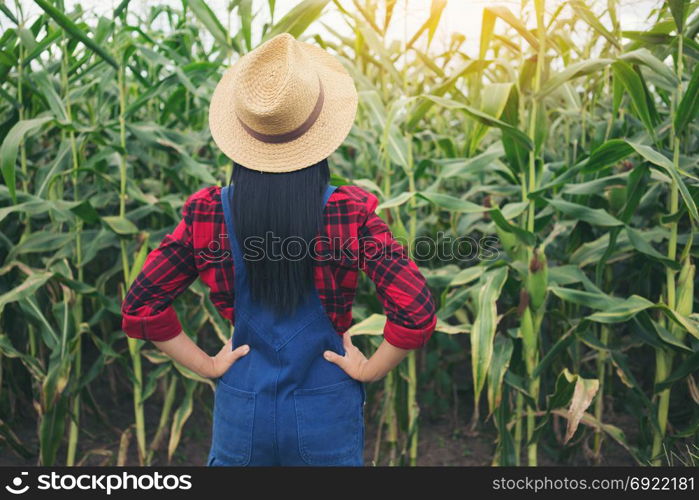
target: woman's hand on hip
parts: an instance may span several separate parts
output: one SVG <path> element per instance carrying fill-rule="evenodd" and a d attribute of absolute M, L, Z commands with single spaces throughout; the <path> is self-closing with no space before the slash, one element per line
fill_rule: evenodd
<path fill-rule="evenodd" d="M 328 361 L 336 364 L 348 374 L 353 379 L 363 382 L 368 382 L 374 379 L 369 376 L 368 369 L 369 361 L 359 349 L 353 345 L 350 334 L 346 332 L 343 335 L 343 346 L 345 350 L 345 355 L 343 356 L 328 350 L 324 352 L 324 358 Z"/>
<path fill-rule="evenodd" d="M 210 378 L 216 378 L 221 376 L 239 359 L 247 354 L 250 350 L 248 345 L 242 345 L 232 351 L 232 339 L 231 337 L 216 355 L 209 357 L 209 366 L 206 367 L 203 375 Z"/>
<path fill-rule="evenodd" d="M 152 341 L 156 346 L 174 360 L 187 368 L 204 377 L 209 377 L 213 378 L 221 376 L 235 361 L 249 352 L 249 348 L 246 344 L 232 351 L 232 338 L 230 338 L 215 356 L 210 356 L 197 346 L 195 342 L 181 330 L 176 336 L 164 341 Z"/>
<path fill-rule="evenodd" d="M 408 350 L 396 347 L 384 340 L 368 360 L 352 343 L 351 338 L 349 333 L 344 333 L 343 338 L 343 345 L 346 351 L 344 357 L 332 351 L 325 351 L 324 354 L 325 359 L 336 364 L 341 368 L 351 377 L 356 380 L 363 382 L 370 382 L 379 380 L 385 376 L 388 372 L 394 368 L 406 357 L 409 352 Z"/>

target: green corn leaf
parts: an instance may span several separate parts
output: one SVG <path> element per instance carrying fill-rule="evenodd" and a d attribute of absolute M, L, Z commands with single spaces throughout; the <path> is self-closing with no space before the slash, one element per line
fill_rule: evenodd
<path fill-rule="evenodd" d="M 643 164 L 634 168 L 629 175 L 625 193 L 625 203 L 620 213 L 620 219 L 628 224 L 637 208 L 643 196 L 647 191 L 647 182 L 649 170 L 647 165 Z"/>
<path fill-rule="evenodd" d="M 514 174 L 519 174 L 525 170 L 527 163 L 529 154 L 529 150 L 525 147 L 507 130 L 502 129 L 502 143 L 508 162 L 508 166 Z M 516 129 L 519 125 L 520 99 L 519 90 L 517 86 L 513 86 L 509 93 L 508 99 L 500 118 L 503 122 L 507 123 Z"/>
<path fill-rule="evenodd" d="M 508 233 L 512 233 L 518 240 L 528 246 L 533 246 L 536 242 L 536 236 L 532 233 L 508 222 L 502 212 L 497 208 L 493 208 L 488 211 L 494 223 L 504 231 Z"/>
<path fill-rule="evenodd" d="M 664 169 L 676 183 L 683 200 L 688 211 L 691 216 L 695 221 L 699 221 L 699 214 L 697 210 L 696 204 L 688 189 L 671 160 L 666 157 L 652 148 L 648 146 L 635 143 L 629 141 L 628 144 L 640 155 L 646 160 Z"/>
<path fill-rule="evenodd" d="M 483 213 L 488 210 L 487 208 L 471 202 L 442 193 L 422 191 L 422 192 L 417 193 L 417 196 L 430 202 L 441 208 L 454 212 L 475 213 Z"/>
<path fill-rule="evenodd" d="M 406 48 L 412 48 L 421 35 L 426 31 L 428 32 L 428 47 L 430 46 L 440 20 L 443 11 L 446 5 L 446 0 L 432 0 L 430 10 L 430 14 L 428 18 L 406 44 Z M 363 13 L 366 9 L 361 8 L 357 1 L 354 0 L 355 6 L 359 8 Z M 370 21 L 370 24 L 374 25 L 373 21 Z"/>
<path fill-rule="evenodd" d="M 63 233 L 47 230 L 43 230 L 32 233 L 15 246 L 8 255 L 8 259 L 20 255 L 32 253 L 41 253 L 54 251 L 62 248 L 71 243 L 75 237 L 75 233 L 67 232 Z"/>
<path fill-rule="evenodd" d="M 512 13 L 507 7 L 496 6 L 492 7 L 488 6 L 483 9 L 483 25 L 487 27 L 492 34 L 495 17 L 499 18 L 504 21 L 513 28 L 537 51 L 539 47 L 538 38 L 529 30 L 526 27 L 519 18 Z M 481 51 L 483 51 L 484 42 L 487 42 L 487 34 L 485 40 L 482 34 L 481 39 Z"/>
<path fill-rule="evenodd" d="M 492 40 L 493 36 L 496 17 L 492 12 L 487 9 L 484 9 L 482 15 L 480 39 L 479 59 L 484 60 Z"/>
<path fill-rule="evenodd" d="M 656 250 L 652 246 L 644 237 L 641 232 L 629 226 L 625 226 L 625 231 L 632 246 L 639 252 L 650 257 L 675 270 L 679 270 L 680 266 L 676 261 L 668 259 L 668 258 Z"/>
<path fill-rule="evenodd" d="M 362 21 L 355 17 L 357 26 L 361 23 L 366 24 L 372 28 L 377 34 L 384 34 L 381 29 L 377 23 L 377 14 L 375 10 L 370 8 L 368 9 L 363 6 L 358 0 L 352 0 L 352 3 L 356 10 L 362 15 L 363 19 Z M 421 34 L 422 30 L 419 30 L 413 38 L 413 42 Z M 345 9 L 344 13 L 349 14 Z"/>
<path fill-rule="evenodd" d="M 428 99 L 441 106 L 452 109 L 462 110 L 479 122 L 491 127 L 496 127 L 510 134 L 513 139 L 517 140 L 520 145 L 529 151 L 533 149 L 533 144 L 526 134 L 512 125 L 503 121 L 497 119 L 472 107 L 450 99 L 429 95 L 423 95 L 422 98 Z"/>
<path fill-rule="evenodd" d="M 601 292 L 578 266 L 571 264 L 556 266 L 549 268 L 549 282 L 559 286 L 578 283 L 582 283 L 587 291 L 596 292 Z"/>
<path fill-rule="evenodd" d="M 574 375 L 565 367 L 556 379 L 553 393 L 546 396 L 547 404 L 547 413 L 551 412 L 552 410 L 565 407 L 570 403 L 574 393 L 576 385 L 577 375 Z"/>
<path fill-rule="evenodd" d="M 550 286 L 548 291 L 550 291 L 561 299 L 565 301 L 580 305 L 594 309 L 605 309 L 614 304 L 622 302 L 622 299 L 619 299 L 600 292 L 591 292 L 556 286 Z"/>
<path fill-rule="evenodd" d="M 602 209 L 594 209 L 567 201 L 560 199 L 548 199 L 547 202 L 556 209 L 573 219 L 582 220 L 596 226 L 611 227 L 624 225 L 623 223 Z"/>
<path fill-rule="evenodd" d="M 376 90 L 361 90 L 358 92 L 359 98 L 359 104 L 366 112 L 373 126 L 373 128 L 380 132 L 384 129 L 386 120 L 387 112 L 379 94 Z"/>
<path fill-rule="evenodd" d="M 678 134 L 682 133 L 696 118 L 699 111 L 699 64 L 695 64 L 691 77 L 686 90 L 677 108 L 674 118 L 674 128 Z"/>
<path fill-rule="evenodd" d="M 438 174 L 439 178 L 462 177 L 467 177 L 471 175 L 478 174 L 484 171 L 494 163 L 503 153 L 501 149 L 493 150 L 489 150 L 470 158 L 450 158 L 443 160 L 432 160 L 435 164 L 444 166 Z"/>
<path fill-rule="evenodd" d="M 637 394 L 647 408 L 652 409 L 653 405 L 647 395 L 641 390 L 641 386 L 631 370 L 628 358 L 624 353 L 618 350 L 611 350 L 610 353 L 612 362 L 621 381 L 628 387 L 634 390 L 635 394 Z M 653 419 L 651 422 L 657 422 Z M 654 423 L 650 425 L 655 425 Z"/>
<path fill-rule="evenodd" d="M 599 262 L 604 255 L 609 245 L 610 237 L 610 233 L 606 233 L 597 239 L 580 245 L 569 257 L 571 263 L 582 267 Z M 619 259 L 628 258 L 628 253 L 633 249 L 625 232 L 620 232 L 614 247 L 614 253 L 609 258 Z M 666 231 L 660 227 L 656 227 L 645 232 L 646 237 L 650 241 L 657 242 L 667 237 Z"/>
<path fill-rule="evenodd" d="M 660 303 L 656 304 L 643 297 L 634 294 L 620 302 L 616 302 L 604 310 L 600 311 L 588 316 L 588 320 L 592 321 L 611 324 L 625 322 L 629 320 L 642 311 L 650 309 L 657 309 L 664 313 L 666 316 L 693 336 L 699 339 L 699 326 L 695 322 L 671 309 L 667 305 Z"/>
<path fill-rule="evenodd" d="M 205 0 L 189 0 L 188 4 L 194 15 L 211 34 L 219 45 L 226 51 L 231 47 L 231 40 L 228 32 L 221 23 L 209 6 Z"/>
<path fill-rule="evenodd" d="M 69 138 L 65 138 L 58 146 L 57 151 L 51 163 L 43 168 L 39 169 L 34 177 L 35 196 L 41 198 L 43 197 L 48 186 L 59 172 L 61 172 L 70 167 L 70 160 L 71 146 Z"/>
<path fill-rule="evenodd" d="M 694 351 L 672 333 L 663 326 L 659 324 L 654 323 L 655 331 L 658 337 L 666 344 L 686 352 L 693 353 Z"/>
<path fill-rule="evenodd" d="M 17 25 L 19 25 L 20 24 L 18 19 L 14 16 L 13 12 L 6 6 L 5 2 L 1 2 L 3 3 L 0 3 L 0 11 L 13 23 Z"/>
<path fill-rule="evenodd" d="M 485 114 L 499 119 L 504 110 L 509 97 L 510 92 L 513 87 L 513 83 L 493 83 L 483 87 L 480 102 L 480 111 Z M 487 132 L 487 126 L 479 121 L 471 132 L 471 151 L 475 151 Z"/>
<path fill-rule="evenodd" d="M 386 321 L 386 315 L 374 313 L 365 319 L 354 324 L 347 332 L 351 335 L 382 335 L 383 333 Z"/>
<path fill-rule="evenodd" d="M 634 64 L 639 64 L 644 65 L 651 69 L 656 74 L 665 80 L 668 85 L 674 88 L 678 82 L 677 77 L 671 68 L 656 57 L 646 48 L 640 48 L 620 55 L 618 59 Z"/>
<path fill-rule="evenodd" d="M 62 27 L 69 36 L 81 42 L 114 68 L 118 70 L 119 66 L 115 59 L 109 54 L 107 50 L 102 47 L 97 43 L 88 37 L 84 30 L 81 29 L 62 12 L 46 0 L 34 0 L 39 6 L 43 10 L 60 26 Z"/>
<path fill-rule="evenodd" d="M 683 360 L 667 378 L 657 383 L 654 388 L 654 392 L 657 393 L 669 387 L 679 381 L 685 380 L 691 374 L 696 374 L 697 370 L 699 370 L 699 352 L 695 352 Z"/>
<path fill-rule="evenodd" d="M 46 71 L 39 71 L 34 73 L 32 77 L 40 90 L 42 96 L 47 102 L 51 110 L 58 122 L 65 124 L 69 122 L 68 118 L 66 108 L 62 100 L 57 93 L 54 85 Z"/>
<path fill-rule="evenodd" d="M 590 10 L 590 8 L 581 0 L 571 0 L 570 3 L 571 8 L 588 24 L 597 32 L 609 41 L 613 45 L 620 50 L 621 47 L 615 36 L 603 25 L 596 14 Z"/>
<path fill-rule="evenodd" d="M 4 357 L 11 358 L 25 358 L 29 356 L 23 353 L 15 348 L 12 344 L 11 339 L 5 334 L 0 334 L 0 352 Z"/>
<path fill-rule="evenodd" d="M 39 327 L 42 339 L 48 349 L 53 352 L 59 346 L 61 341 L 59 335 L 40 307 L 36 300 L 36 295 L 32 294 L 27 296 L 25 299 L 18 301 L 18 304 L 24 313 L 30 318 L 34 318 Z"/>
<path fill-rule="evenodd" d="M 148 255 L 149 247 L 148 242 L 149 236 L 146 232 L 146 236 L 142 242 L 139 250 L 135 257 L 133 265 L 131 266 L 127 285 L 129 288 L 141 271 L 146 259 Z"/>
<path fill-rule="evenodd" d="M 588 317 L 589 320 L 604 323 L 618 323 L 627 321 L 640 312 L 654 306 L 652 302 L 638 295 L 633 295 L 605 309 Z"/>
<path fill-rule="evenodd" d="M 620 174 L 612 175 L 580 183 L 567 183 L 561 190 L 562 193 L 573 195 L 597 195 L 604 192 L 606 188 L 614 186 L 624 186 L 628 173 L 624 173 Z"/>
<path fill-rule="evenodd" d="M 89 224 L 94 224 L 98 222 L 100 217 L 99 214 L 92 205 L 88 199 L 86 199 L 69 209 L 84 221 Z"/>
<path fill-rule="evenodd" d="M 509 203 L 501 207 L 500 209 L 504 217 L 509 220 L 513 219 L 521 215 L 528 207 L 528 202 L 524 201 L 522 202 L 517 202 Z"/>
<path fill-rule="evenodd" d="M 543 357 L 536 366 L 531 375 L 532 378 L 538 378 L 557 356 L 562 352 L 575 340 L 575 336 L 573 334 L 573 330 L 571 329 L 560 337 L 551 348 L 548 349 Z M 559 406 L 564 406 L 568 402 L 564 402 Z"/>
<path fill-rule="evenodd" d="M 642 75 L 632 67 L 629 63 L 619 60 L 612 64 L 612 68 L 616 79 L 620 81 L 630 98 L 635 115 L 639 118 L 652 138 L 656 137 L 655 124 L 657 113 L 653 101 L 649 96 L 648 90 Z"/>
<path fill-rule="evenodd" d="M 193 392 L 197 384 L 196 381 L 185 379 L 185 393 L 184 398 L 175 412 L 173 418 L 168 445 L 168 460 L 171 461 L 174 453 L 179 443 L 185 423 L 191 415 L 193 406 Z"/>
<path fill-rule="evenodd" d="M 110 229 L 115 233 L 119 235 L 129 235 L 138 233 L 138 228 L 129 220 L 123 217 L 119 216 L 107 216 L 102 218 L 102 220 L 106 225 Z"/>
<path fill-rule="evenodd" d="M 384 32 L 387 30 L 393 17 L 394 10 L 397 0 L 387 0 L 385 4 L 385 13 L 383 27 Z"/>
<path fill-rule="evenodd" d="M 470 333 L 470 325 L 454 325 L 447 323 L 439 318 L 438 317 L 435 328 L 435 331 L 450 335 L 466 334 Z"/>
<path fill-rule="evenodd" d="M 485 270 L 482 266 L 473 266 L 460 271 L 449 281 L 448 286 L 451 287 L 464 285 L 476 280 L 481 277 Z"/>
<path fill-rule="evenodd" d="M 273 37 L 278 34 L 286 32 L 297 38 L 319 17 L 329 0 L 303 0 L 294 7 L 267 32 L 263 38 L 263 41 Z"/>
<path fill-rule="evenodd" d="M 53 120 L 53 117 L 41 117 L 17 122 L 10 130 L 0 146 L 0 171 L 14 203 L 17 203 L 16 192 L 16 183 L 15 166 L 20 143 L 24 140 L 26 136 L 32 133 L 45 124 Z"/>
<path fill-rule="evenodd" d="M 381 145 L 383 150 L 387 152 L 389 157 L 393 163 L 399 165 L 407 174 L 410 165 L 409 160 L 408 141 L 401 131 L 397 121 L 398 111 L 404 104 L 399 100 L 394 101 L 389 109 L 384 130 L 381 136 Z"/>
<path fill-rule="evenodd" d="M 691 10 L 690 6 L 690 2 L 687 0 L 668 0 L 668 5 L 669 7 L 678 32 L 683 34 L 687 13 Z"/>
<path fill-rule="evenodd" d="M 537 404 L 529 393 L 527 387 L 527 382 L 524 378 L 520 376 L 515 374 L 512 370 L 508 370 L 505 375 L 504 379 L 505 383 L 519 392 L 524 398 L 526 405 L 531 408 L 536 408 Z"/>
<path fill-rule="evenodd" d="M 472 365 L 474 384 L 474 400 L 477 404 L 484 386 L 493 355 L 493 342 L 498 321 L 496 303 L 508 274 L 506 267 L 501 267 L 483 276 L 485 280 L 478 297 L 478 309 L 471 333 L 472 359 Z"/>
<path fill-rule="evenodd" d="M 113 17 L 116 18 L 121 17 L 121 15 L 127 11 L 128 6 L 131 1 L 132 0 L 122 0 L 119 4 L 115 9 L 113 13 Z"/>
<path fill-rule="evenodd" d="M 428 48 L 431 43 L 441 18 L 442 14 L 447 3 L 447 0 L 432 0 L 430 11 L 430 16 L 426 22 L 428 31 Z"/>
<path fill-rule="evenodd" d="M 614 62 L 612 59 L 590 59 L 571 64 L 563 70 L 555 74 L 545 82 L 537 97 L 543 97 L 548 95 L 565 83 L 576 78 L 593 73 L 595 73 Z"/>
<path fill-rule="evenodd" d="M 65 437 L 66 422 L 69 420 L 69 397 L 61 396 L 52 401 L 50 407 L 46 408 L 39 424 L 39 453 L 41 465 L 48 466 L 55 465 L 56 458 L 59 448 Z"/>
<path fill-rule="evenodd" d="M 503 385 L 503 381 L 505 374 L 508 369 L 513 350 L 513 343 L 510 338 L 502 335 L 497 335 L 493 343 L 493 349 L 492 358 L 487 378 L 488 382 L 487 396 L 489 409 L 489 414 L 492 414 L 496 408 L 500 406 L 502 399 Z"/>
<path fill-rule="evenodd" d="M 146 380 L 143 386 L 142 397 L 144 401 L 154 394 L 161 379 L 161 378 L 172 370 L 172 365 L 168 363 L 164 363 L 148 373 Z"/>
<path fill-rule="evenodd" d="M 632 321 L 634 326 L 631 331 L 633 335 L 641 339 L 648 345 L 656 349 L 663 349 L 667 346 L 663 342 L 658 327 L 657 329 L 658 324 L 652 321 L 651 317 L 647 311 L 644 311 L 635 316 Z"/>
<path fill-rule="evenodd" d="M 427 95 L 431 95 L 441 97 L 453 88 L 457 81 L 467 75 L 481 71 L 487 67 L 490 61 L 480 60 L 469 60 L 459 70 L 455 71 L 453 75 L 440 84 L 430 89 Z M 414 130 L 420 121 L 435 103 L 434 101 L 427 99 L 421 99 L 410 113 L 405 125 L 407 130 L 411 131 Z"/>
<path fill-rule="evenodd" d="M 393 208 L 402 205 L 418 193 L 412 192 L 403 192 L 398 195 L 383 202 L 377 206 L 377 211 L 389 208 Z"/>
<path fill-rule="evenodd" d="M 378 64 L 389 74 L 390 74 L 395 82 L 401 82 L 401 77 L 400 73 L 396 68 L 392 59 L 391 54 L 385 47 L 383 41 L 375 30 L 368 24 L 360 24 L 358 28 L 366 44 L 371 51 L 378 56 Z"/>
<path fill-rule="evenodd" d="M 238 11 L 241 21 L 241 27 L 246 47 L 248 51 L 252 50 L 252 32 L 251 28 L 252 22 L 252 0 L 240 0 L 238 7 Z"/>
<path fill-rule="evenodd" d="M 508 424 L 508 409 L 502 404 L 494 413 L 494 423 L 498 433 L 498 437 L 495 455 L 493 459 L 492 465 L 497 466 L 513 466 L 517 464 L 515 444 L 513 433 Z M 509 394 L 509 386 L 505 385 L 503 388 L 504 397 L 507 398 Z"/>
<path fill-rule="evenodd" d="M 6 292 L 0 295 L 0 314 L 7 304 L 21 300 L 31 296 L 50 279 L 55 275 L 51 272 L 40 272 L 29 275 L 21 284 Z"/>

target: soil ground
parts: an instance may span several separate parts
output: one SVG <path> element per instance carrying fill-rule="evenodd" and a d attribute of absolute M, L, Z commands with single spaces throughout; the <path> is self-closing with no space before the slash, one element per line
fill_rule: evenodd
<path fill-rule="evenodd" d="M 478 466 L 491 464 L 497 435 L 491 422 L 481 423 L 475 431 L 469 431 L 468 418 L 472 410 L 465 403 L 456 416 L 428 417 L 429 408 L 422 408 L 424 417 L 420 421 L 418 466 Z M 112 391 L 104 384 L 103 390 L 91 390 L 99 409 L 99 413 L 85 403 L 82 415 L 78 459 L 82 465 L 116 465 L 122 433 L 129 423 L 133 421 L 132 402 L 127 380 L 117 381 L 120 397 L 110 397 Z M 152 465 L 203 465 L 207 457 L 211 434 L 211 410 L 213 402 L 213 392 L 205 389 L 194 402 L 192 414 L 186 424 L 182 439 L 169 463 L 167 459 L 167 435 L 155 455 Z M 24 459 L 0 442 L 0 465 L 36 465 L 38 458 L 38 446 L 35 415 L 17 415 L 9 425 L 31 455 Z M 585 454 L 586 444 L 573 444 L 570 450 L 576 450 L 562 458 L 544 449 L 540 451 L 540 465 L 594 465 L 593 461 Z M 365 460 L 367 465 L 389 465 L 390 454 L 384 445 L 378 461 L 374 462 L 377 428 L 373 418 L 367 418 Z M 605 440 L 601 465 L 635 465 L 634 461 L 622 447 L 610 440 Z M 156 428 L 159 417 L 160 395 L 156 394 L 146 402 L 146 428 L 151 432 Z M 622 428 L 630 442 L 635 442 L 635 421 L 627 416 L 611 416 L 606 421 Z M 126 465 L 138 465 L 135 436 L 132 432 L 129 442 Z M 65 455 L 58 455 L 56 464 L 65 464 Z M 61 453 L 65 453 L 66 446 L 61 446 Z M 148 443 L 153 438 L 149 434 Z"/>

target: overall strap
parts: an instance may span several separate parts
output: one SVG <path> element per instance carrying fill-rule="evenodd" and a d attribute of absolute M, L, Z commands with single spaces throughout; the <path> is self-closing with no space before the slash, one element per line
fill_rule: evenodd
<path fill-rule="evenodd" d="M 222 187 L 220 195 L 224 213 L 224 217 L 227 230 L 230 247 L 233 254 L 233 260 L 237 262 L 238 253 L 240 250 L 237 244 L 233 222 L 231 202 L 231 197 L 233 189 L 232 185 Z"/>
<path fill-rule="evenodd" d="M 333 185 L 329 184 L 328 185 L 325 191 L 322 205 L 325 206 L 327 203 L 329 198 L 332 194 L 337 188 L 338 187 Z"/>

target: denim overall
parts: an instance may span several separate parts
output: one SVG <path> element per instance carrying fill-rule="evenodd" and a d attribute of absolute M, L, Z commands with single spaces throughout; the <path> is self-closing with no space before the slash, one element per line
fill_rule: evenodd
<path fill-rule="evenodd" d="M 236 361 L 216 382 L 212 441 L 207 466 L 363 466 L 365 388 L 363 384 L 351 378 L 336 365 L 324 359 L 323 352 L 329 350 L 345 355 L 342 340 L 329 320 L 315 288 L 293 314 L 278 318 L 264 306 L 252 300 L 243 255 L 235 236 L 230 200 L 230 188 L 226 187 L 220 192 L 235 271 L 235 324 L 232 349 L 244 344 L 250 345 L 250 352 Z M 324 196 L 323 207 L 336 187 L 329 185 Z"/>

